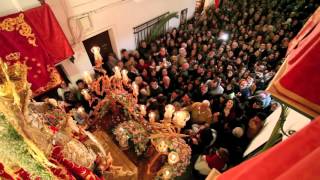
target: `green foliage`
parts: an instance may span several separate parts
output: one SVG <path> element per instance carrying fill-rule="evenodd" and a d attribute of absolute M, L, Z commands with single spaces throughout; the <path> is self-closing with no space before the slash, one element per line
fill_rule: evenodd
<path fill-rule="evenodd" d="M 161 35 L 161 31 L 165 28 L 167 22 L 173 18 L 177 18 L 179 17 L 178 12 L 174 12 L 172 13 L 171 13 L 161 18 L 159 22 L 154 26 L 153 26 L 151 30 L 151 34 L 148 37 L 146 41 L 149 43 L 152 41 L 153 41 Z"/>
<path fill-rule="evenodd" d="M 23 138 L 6 119 L 4 115 L 0 113 L 0 158 L 1 162 L 6 166 L 13 166 L 17 165 L 27 171 L 32 177 L 32 179 L 36 177 L 40 177 L 41 179 L 48 180 L 53 178 L 51 174 L 43 165 L 33 158 L 30 152 L 27 144 L 25 143 Z"/>

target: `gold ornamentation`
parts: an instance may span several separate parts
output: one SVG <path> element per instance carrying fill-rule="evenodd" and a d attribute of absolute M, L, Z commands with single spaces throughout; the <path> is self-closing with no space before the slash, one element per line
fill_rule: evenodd
<path fill-rule="evenodd" d="M 26 73 L 26 65 L 20 64 L 22 63 L 17 63 L 8 67 L 8 65 L 2 61 L 1 57 L 0 59 L 0 65 L 1 69 L 0 73 L 1 81 L 2 81 L 0 85 L 0 95 L 1 97 L 5 97 L 12 96 L 14 100 L 14 104 L 20 107 L 20 98 L 18 94 L 20 86 L 25 87 L 24 84 L 27 82 L 23 80 L 25 79 L 21 77 L 26 76 L 25 71 Z M 16 76 L 22 76 L 17 79 L 17 80 L 11 78 L 16 78 Z"/>
<path fill-rule="evenodd" d="M 35 47 L 37 47 L 35 34 L 32 31 L 32 29 L 30 25 L 26 22 L 24 18 L 24 14 L 20 13 L 17 17 L 11 18 L 7 18 L 0 22 L 0 30 L 10 32 L 15 31 L 13 30 L 20 32 L 18 33 L 26 38 L 27 38 L 29 44 L 30 44 Z"/>
<path fill-rule="evenodd" d="M 16 61 L 20 60 L 20 52 L 13 52 L 15 53 L 11 53 L 6 56 L 5 59 L 9 61 Z"/>
<path fill-rule="evenodd" d="M 46 86 L 38 88 L 37 90 L 33 91 L 33 96 L 36 96 L 41 94 L 55 87 L 56 87 L 61 84 L 62 81 L 60 76 L 58 72 L 55 68 L 56 67 L 54 67 L 47 65 L 47 69 L 49 74 L 50 74 L 50 80 L 46 85 Z"/>
<path fill-rule="evenodd" d="M 6 63 L 2 62 L 1 57 L 0 60 L 1 66 L 3 66 L 2 70 L 0 73 L 0 83 L 2 87 L 7 86 L 8 79 L 11 83 L 11 80 L 15 85 L 17 92 L 19 92 L 25 88 L 27 84 L 27 78 L 26 80 L 27 74 L 27 68 L 26 64 L 23 64 L 19 62 L 17 62 L 12 65 L 8 66 Z"/>

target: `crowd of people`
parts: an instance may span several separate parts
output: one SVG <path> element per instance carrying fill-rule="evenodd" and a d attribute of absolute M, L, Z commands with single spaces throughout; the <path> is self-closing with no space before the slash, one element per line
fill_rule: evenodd
<path fill-rule="evenodd" d="M 207 174 L 203 170 L 203 166 L 199 167 L 199 163 L 203 162 L 209 168 L 215 168 L 221 172 L 228 166 L 235 165 L 242 161 L 242 154 L 249 143 L 262 129 L 264 121 L 279 105 L 264 91 L 283 62 L 289 42 L 299 31 L 307 19 L 317 7 L 318 3 L 313 0 L 276 0 L 272 1 L 264 0 L 254 0 L 228 1 L 224 0 L 219 9 L 211 7 L 201 13 L 195 13 L 194 17 L 178 28 L 173 29 L 152 42 L 141 41 L 137 50 L 130 51 L 125 49 L 121 50 L 121 58 L 117 58 L 114 54 L 110 54 L 104 61 L 103 67 L 110 76 L 115 66 L 128 70 L 128 77 L 139 86 L 140 92 L 138 98 L 138 104 L 146 104 L 149 112 L 154 110 L 158 115 L 158 121 L 163 118 L 165 104 L 172 104 L 177 108 L 183 108 L 191 113 L 191 118 L 187 125 L 182 132 L 191 135 L 187 140 L 192 148 L 194 154 L 200 155 L 197 160 L 195 168 L 202 174 Z M 80 91 L 86 87 L 84 80 L 78 80 L 77 84 L 79 89 L 76 93 L 70 93 L 67 86 L 63 85 L 59 92 L 63 100 L 70 104 L 83 106 L 89 114 L 91 108 L 85 100 Z M 96 72 L 98 77 L 100 72 Z"/>

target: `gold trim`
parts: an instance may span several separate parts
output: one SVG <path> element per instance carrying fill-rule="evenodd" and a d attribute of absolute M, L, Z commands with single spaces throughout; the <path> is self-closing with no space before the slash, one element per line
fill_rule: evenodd
<path fill-rule="evenodd" d="M 295 108 L 308 115 L 312 117 L 315 117 L 319 115 L 320 114 L 307 107 L 285 96 L 278 92 L 274 86 L 273 86 L 268 89 L 268 90 L 272 95 L 274 97 L 294 108 Z"/>
<path fill-rule="evenodd" d="M 11 61 L 16 61 L 20 60 L 20 52 L 14 52 L 12 53 L 11 53 L 6 56 L 5 57 L 6 60 Z"/>
<path fill-rule="evenodd" d="M 61 84 L 62 81 L 60 76 L 58 72 L 55 68 L 56 67 L 54 67 L 47 65 L 47 69 L 49 74 L 50 74 L 50 80 L 46 85 L 46 86 L 38 88 L 37 90 L 33 91 L 33 96 L 37 96 L 55 87 L 56 87 Z"/>
<path fill-rule="evenodd" d="M 301 29 L 300 31 L 292 41 L 290 42 L 287 55 L 288 56 L 306 35 L 310 32 L 313 27 L 317 26 L 317 25 L 320 21 L 320 6 L 308 20 Z M 311 26 L 311 28 L 305 29 L 309 26 Z"/>
<path fill-rule="evenodd" d="M 316 111 L 316 110 L 311 107 L 314 106 L 312 102 L 308 103 L 308 100 L 304 100 L 302 99 L 305 99 L 298 95 L 294 93 L 287 92 L 290 90 L 279 88 L 279 80 L 281 79 L 282 75 L 286 73 L 288 68 L 288 61 L 286 58 L 286 60 L 278 71 L 276 75 L 270 83 L 266 90 L 266 91 L 270 92 L 273 96 L 277 98 L 291 106 L 308 114 L 313 117 L 319 115 L 320 111 Z M 300 100 L 301 97 L 302 101 L 298 102 Z M 292 98 L 289 97 L 291 96 Z M 305 103 L 307 104 L 302 104 Z M 315 105 L 318 106 L 320 105 Z"/>
<path fill-rule="evenodd" d="M 22 14 L 21 12 L 17 17 L 11 18 L 7 18 L 0 22 L 0 30 L 10 32 L 14 31 L 18 31 L 20 35 L 25 37 L 28 41 L 28 43 L 35 47 L 37 47 L 35 34 L 32 31 L 32 29 L 30 25 L 25 21 L 23 12 Z"/>
<path fill-rule="evenodd" d="M 276 81 L 275 84 L 275 88 L 280 92 L 283 94 L 286 94 L 287 97 L 291 97 L 295 99 L 295 101 L 299 102 L 300 104 L 304 105 L 313 110 L 319 113 L 320 113 L 320 105 L 317 104 L 299 95 L 294 92 L 289 90 L 283 86 L 281 84 L 279 81 Z"/>

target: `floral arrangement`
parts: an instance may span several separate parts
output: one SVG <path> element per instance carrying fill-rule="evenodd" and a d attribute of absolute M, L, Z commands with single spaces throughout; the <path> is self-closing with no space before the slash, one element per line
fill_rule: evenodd
<path fill-rule="evenodd" d="M 146 151 L 148 142 L 149 142 L 149 135 L 148 133 L 141 124 L 135 121 L 131 120 L 126 122 L 121 123 L 114 129 L 113 134 L 115 135 L 116 139 L 119 143 L 120 146 L 124 148 L 128 148 L 129 144 L 130 140 L 133 144 L 135 151 L 138 156 L 143 154 Z"/>
<path fill-rule="evenodd" d="M 187 167 L 190 163 L 191 155 L 191 149 L 182 138 L 172 138 L 167 141 L 168 149 L 168 154 L 171 152 L 176 152 L 179 156 L 179 161 L 174 164 L 171 164 L 167 161 L 158 172 L 156 178 L 154 179 L 173 179 L 178 176 L 181 176 L 185 171 Z"/>
<path fill-rule="evenodd" d="M 45 115 L 46 122 L 50 124 L 48 125 L 55 126 L 60 125 L 58 124 L 66 119 L 66 114 L 62 109 L 56 108 L 49 108 L 47 112 L 43 115 Z"/>
<path fill-rule="evenodd" d="M 35 154 L 33 152 L 28 146 L 24 140 L 22 136 L 19 135 L 12 125 L 8 122 L 3 114 L 0 114 L 0 157 L 1 163 L 3 163 L 5 167 L 12 167 L 17 166 L 24 169 L 25 171 L 29 173 L 32 179 L 38 178 L 46 180 L 47 179 L 54 179 L 53 174 L 49 170 L 49 169 L 42 164 L 35 158 Z"/>
<path fill-rule="evenodd" d="M 91 85 L 91 90 L 100 95 L 105 94 L 104 98 L 98 101 L 98 104 L 93 108 L 95 109 L 93 113 L 96 122 L 100 122 L 100 126 L 107 127 L 104 129 L 109 129 L 114 127 L 113 132 L 117 141 L 122 148 L 128 148 L 132 145 L 137 155 L 142 155 L 148 148 L 149 143 L 151 139 L 155 141 L 166 141 L 168 149 L 165 154 L 168 155 L 168 162 L 165 163 L 157 174 L 155 179 L 172 179 L 183 174 L 190 162 L 191 154 L 191 149 L 178 133 L 170 131 L 173 136 L 167 137 L 167 136 L 155 138 L 150 137 L 155 134 L 158 135 L 163 133 L 168 134 L 168 129 L 172 130 L 171 124 L 169 128 L 164 124 L 158 123 L 152 123 L 144 119 L 143 115 L 137 103 L 137 95 L 139 92 L 134 83 L 129 87 L 124 77 L 121 81 L 121 76 L 118 70 L 113 77 L 104 76 L 95 81 Z M 170 162 L 170 155 L 174 154 L 177 159 L 174 163 Z M 160 129 L 156 126 L 159 125 Z"/>

